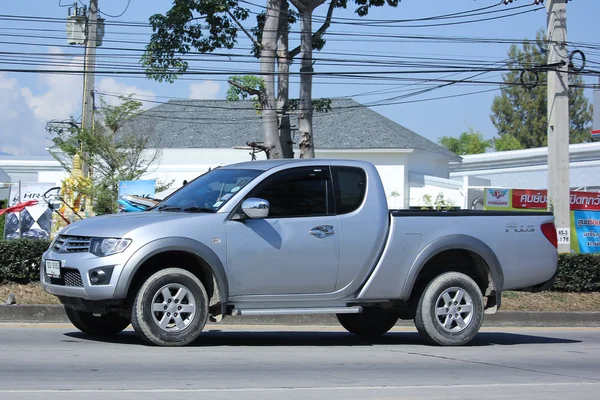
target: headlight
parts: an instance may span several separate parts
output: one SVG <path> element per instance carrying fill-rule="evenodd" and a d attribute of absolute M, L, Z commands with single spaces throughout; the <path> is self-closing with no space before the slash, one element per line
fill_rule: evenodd
<path fill-rule="evenodd" d="M 131 239 L 107 238 L 92 238 L 90 245 L 90 252 L 97 256 L 108 256 L 114 254 L 119 253 L 123 251 L 128 247 L 131 242 Z"/>

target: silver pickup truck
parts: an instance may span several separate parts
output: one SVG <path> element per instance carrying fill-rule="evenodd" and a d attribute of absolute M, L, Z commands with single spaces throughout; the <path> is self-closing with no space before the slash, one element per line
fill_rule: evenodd
<path fill-rule="evenodd" d="M 149 345 L 183 346 L 197 339 L 208 320 L 216 323 L 232 316 L 311 314 L 335 314 L 341 325 L 352 334 L 369 337 L 385 334 L 401 319 L 413 319 L 417 329 L 431 345 L 463 345 L 470 342 L 482 326 L 484 316 L 499 309 L 503 290 L 539 291 L 551 287 L 557 268 L 557 237 L 552 214 L 543 212 L 447 211 L 389 210 L 381 179 L 373 164 L 360 161 L 307 159 L 291 159 L 247 162 L 216 168 L 185 185 L 149 211 L 95 217 L 74 223 L 61 230 L 42 257 L 40 278 L 45 290 L 59 297 L 73 326 L 90 335 L 117 335 L 130 324 Z"/>

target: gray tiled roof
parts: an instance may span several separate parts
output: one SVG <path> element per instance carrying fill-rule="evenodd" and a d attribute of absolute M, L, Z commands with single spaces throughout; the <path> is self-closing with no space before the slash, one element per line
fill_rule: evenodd
<path fill-rule="evenodd" d="M 263 138 L 261 119 L 252 107 L 252 101 L 229 102 L 224 100 L 173 100 L 148 110 L 128 123 L 123 129 L 135 129 L 161 138 L 163 148 L 231 148 L 235 146 L 244 146 L 248 142 L 261 142 Z M 323 149 L 417 149 L 444 155 L 450 158 L 458 158 L 455 154 L 379 114 L 351 99 L 332 99 L 332 110 L 326 113 L 313 112 L 314 137 L 315 147 Z M 292 128 L 297 128 L 297 116 L 291 116 Z M 298 142 L 298 132 L 294 130 L 294 142 Z"/>

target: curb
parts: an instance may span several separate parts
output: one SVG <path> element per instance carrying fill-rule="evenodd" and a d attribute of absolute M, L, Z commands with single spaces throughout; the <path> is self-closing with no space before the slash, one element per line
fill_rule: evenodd
<path fill-rule="evenodd" d="M 494 315 L 485 315 L 483 327 L 600 327 L 600 312 L 542 312 L 520 311 L 499 311 Z M 70 323 L 62 305 L 0 305 L 0 322 L 7 323 Z M 300 326 L 340 326 L 337 318 L 333 315 L 284 315 L 280 316 L 271 316 L 253 317 L 245 316 L 224 318 L 223 323 L 229 325 L 277 325 Z M 413 326 L 413 322 L 409 320 L 399 320 L 397 326 Z M 219 323 L 209 323 L 207 325 L 218 325 Z"/>

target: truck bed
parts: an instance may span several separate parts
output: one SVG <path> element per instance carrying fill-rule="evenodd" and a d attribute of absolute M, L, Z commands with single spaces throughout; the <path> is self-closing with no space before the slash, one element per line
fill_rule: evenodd
<path fill-rule="evenodd" d="M 534 286 L 551 279 L 555 272 L 558 254 L 555 247 L 542 231 L 541 225 L 554 222 L 553 214 L 549 212 L 496 211 L 486 210 L 456 210 L 448 211 L 426 210 L 389 210 L 389 231 L 385 249 L 369 280 L 358 297 L 365 299 L 386 298 L 398 298 L 406 299 L 410 294 L 420 268 L 435 256 L 435 264 L 452 263 L 456 256 L 455 249 L 459 249 L 485 262 L 493 276 L 498 291 L 519 289 Z M 398 282 L 403 282 L 402 287 L 398 288 Z"/>

